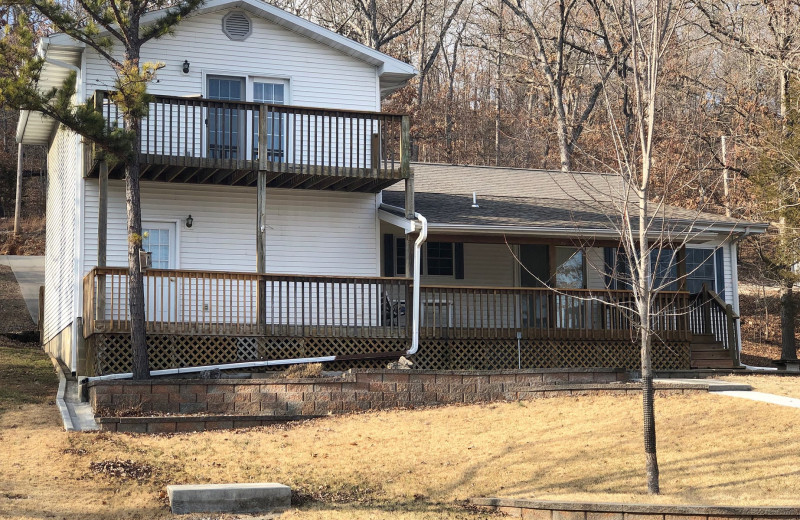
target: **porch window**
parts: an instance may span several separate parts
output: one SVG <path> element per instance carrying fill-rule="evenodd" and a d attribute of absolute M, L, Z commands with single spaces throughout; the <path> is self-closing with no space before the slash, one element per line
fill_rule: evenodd
<path fill-rule="evenodd" d="M 704 284 L 724 298 L 723 260 L 721 248 L 686 248 L 686 265 L 687 281 L 686 286 L 688 291 L 693 294 L 701 291 Z"/>
<path fill-rule="evenodd" d="M 427 274 L 437 276 L 454 276 L 454 264 L 453 243 L 447 242 L 428 242 L 426 250 L 427 256 Z"/>
<path fill-rule="evenodd" d="M 653 279 L 652 287 L 659 290 L 674 291 L 678 289 L 677 278 L 677 257 L 673 249 L 652 249 L 650 253 L 650 266 Z M 605 248 L 605 277 L 606 285 L 609 289 L 622 290 L 631 290 L 632 276 L 628 257 L 622 248 Z"/>
<path fill-rule="evenodd" d="M 404 276 L 406 274 L 405 270 L 406 264 L 405 258 L 406 254 L 406 239 L 403 237 L 397 238 L 395 240 L 396 247 L 395 248 L 396 253 L 395 256 L 395 261 L 396 265 L 395 270 L 396 274 L 400 276 Z"/>
<path fill-rule="evenodd" d="M 584 257 L 583 250 L 572 247 L 556 247 L 556 265 L 558 266 L 556 270 L 556 287 L 568 289 L 582 289 L 586 287 L 586 281 Z"/>

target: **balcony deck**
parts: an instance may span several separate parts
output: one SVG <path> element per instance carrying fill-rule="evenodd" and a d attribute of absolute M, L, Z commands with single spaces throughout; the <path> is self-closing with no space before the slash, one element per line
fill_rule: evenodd
<path fill-rule="evenodd" d="M 374 112 L 350 111 L 166 96 L 156 96 L 150 106 L 149 115 L 142 122 L 140 158 L 142 180 L 163 182 L 255 186 L 260 172 L 264 174 L 266 187 L 280 188 L 377 192 L 410 176 L 408 141 L 409 124 L 407 116 Z M 95 105 L 102 113 L 110 130 L 122 124 L 119 111 L 106 92 L 97 91 Z M 99 177 L 101 164 L 92 155 L 87 161 L 86 177 Z M 110 164 L 109 179 L 121 179 L 125 174 L 120 164 Z"/>

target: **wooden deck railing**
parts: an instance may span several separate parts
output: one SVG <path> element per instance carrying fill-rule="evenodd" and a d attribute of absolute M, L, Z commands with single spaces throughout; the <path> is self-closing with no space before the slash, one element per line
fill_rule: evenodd
<path fill-rule="evenodd" d="M 737 322 L 740 318 L 733 310 L 732 305 L 725 302 L 719 295 L 704 284 L 700 292 L 691 296 L 690 305 L 690 320 L 692 332 L 696 334 L 713 335 L 716 341 L 720 342 L 730 355 L 735 364 L 739 365 L 738 334 Z"/>
<path fill-rule="evenodd" d="M 148 114 L 142 121 L 140 150 L 143 162 L 167 165 L 219 167 L 240 170 L 266 170 L 277 174 L 286 173 L 391 179 L 407 178 L 410 172 L 409 157 L 402 153 L 404 140 L 408 139 L 407 116 L 386 113 L 329 109 L 158 95 L 153 97 Z M 124 126 L 120 112 L 106 91 L 95 91 L 95 106 L 102 113 L 109 129 Z"/>
<path fill-rule="evenodd" d="M 633 297 L 631 291 L 587 290 L 562 289 L 555 291 L 545 288 L 503 288 L 436 286 L 421 286 L 421 338 L 491 339 L 538 339 L 542 338 L 599 340 L 606 339 L 630 340 L 635 337 Z M 684 292 L 660 292 L 655 296 L 651 327 L 661 338 L 673 340 L 687 340 L 689 336 L 688 303 L 689 294 Z"/>
<path fill-rule="evenodd" d="M 317 276 L 150 269 L 144 272 L 144 282 L 147 330 L 151 333 L 168 334 L 247 335 L 349 337 L 409 338 L 404 309 L 396 302 L 408 300 L 410 280 L 398 278 Z M 84 337 L 99 332 L 124 332 L 130 329 L 127 268 L 94 268 L 84 279 Z M 258 298 L 261 290 L 264 298 Z"/>
<path fill-rule="evenodd" d="M 403 278 L 315 276 L 149 269 L 144 274 L 147 331 L 152 333 L 256 336 L 390 338 L 410 338 L 411 280 Z M 501 288 L 436 286 L 422 285 L 420 289 L 422 305 L 420 335 L 423 339 L 491 339 L 506 340 L 542 338 L 600 340 L 631 340 L 635 335 L 632 320 L 632 294 L 627 291 L 552 290 L 537 288 Z M 94 268 L 84 279 L 84 336 L 102 332 L 124 332 L 129 330 L 127 268 Z M 665 340 L 688 340 L 690 336 L 689 293 L 663 292 L 655 296 L 652 328 Z"/>

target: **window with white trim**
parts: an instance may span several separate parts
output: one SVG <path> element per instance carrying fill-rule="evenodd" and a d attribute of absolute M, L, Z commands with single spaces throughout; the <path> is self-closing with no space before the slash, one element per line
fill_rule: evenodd
<path fill-rule="evenodd" d="M 269 113 L 267 124 L 268 133 L 267 140 L 268 148 L 267 152 L 269 161 L 281 162 L 284 156 L 286 133 L 285 123 L 283 114 Z M 253 80 L 253 101 L 257 103 L 278 104 L 286 104 L 286 84 L 282 81 Z M 255 158 L 258 158 L 259 130 L 257 118 L 254 114 L 254 143 L 253 147 Z"/>

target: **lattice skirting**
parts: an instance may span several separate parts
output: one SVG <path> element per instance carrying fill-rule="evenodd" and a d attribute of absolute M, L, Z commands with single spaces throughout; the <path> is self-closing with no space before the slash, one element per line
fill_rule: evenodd
<path fill-rule="evenodd" d="M 641 366 L 639 345 L 629 341 L 599 340 L 592 341 L 570 340 L 522 340 L 518 348 L 517 341 L 487 340 L 426 340 L 421 343 L 419 351 L 414 357 L 415 368 L 428 369 L 473 370 L 493 370 L 523 368 L 618 368 L 634 370 Z M 655 343 L 652 350 L 652 362 L 654 370 L 681 370 L 690 368 L 690 348 L 688 342 L 671 342 L 666 344 Z"/>
<path fill-rule="evenodd" d="M 152 370 L 221 364 L 248 361 L 333 356 L 347 356 L 375 353 L 405 351 L 409 341 L 401 339 L 349 338 L 254 337 L 177 335 L 148 335 L 150 365 Z M 627 341 L 527 340 L 521 342 L 520 356 L 522 368 L 613 368 L 636 369 L 640 365 L 638 345 Z M 516 340 L 422 340 L 419 351 L 412 360 L 416 369 L 513 369 L 518 367 L 518 352 Z M 129 372 L 131 368 L 130 338 L 128 334 L 96 334 L 87 339 L 87 374 L 100 375 Z M 688 369 L 690 365 L 689 343 L 656 344 L 653 349 L 653 365 L 656 370 Z M 351 368 L 384 368 L 388 359 L 363 359 L 326 363 L 328 370 L 345 370 Z"/>
<path fill-rule="evenodd" d="M 349 338 L 254 337 L 179 335 L 154 335 L 147 335 L 150 366 L 151 370 L 223 364 L 249 361 L 334 356 L 348 356 L 361 354 L 404 351 L 408 348 L 407 340 L 398 339 Z M 93 361 L 87 368 L 87 373 L 97 375 L 131 372 L 132 357 L 129 334 L 112 333 L 108 334 L 96 334 L 87 339 L 87 359 Z M 384 359 L 371 360 L 339 361 L 326 364 L 328 370 L 343 370 L 351 368 L 384 368 L 388 361 Z"/>

